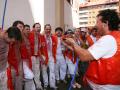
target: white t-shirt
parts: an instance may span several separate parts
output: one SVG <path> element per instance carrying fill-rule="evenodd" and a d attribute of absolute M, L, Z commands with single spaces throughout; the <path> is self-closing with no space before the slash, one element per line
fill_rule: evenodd
<path fill-rule="evenodd" d="M 89 48 L 88 49 L 88 50 L 96 60 L 100 59 L 101 58 L 109 58 L 115 55 L 115 54 L 117 50 L 117 45 L 116 41 L 114 37 L 110 35 L 106 35 L 102 37 L 96 42 L 96 43 Z M 89 80 L 88 81 L 88 82 L 93 89 L 94 90 L 120 90 L 120 85 L 102 85 L 96 84 Z"/>
<path fill-rule="evenodd" d="M 117 49 L 117 45 L 116 41 L 114 37 L 110 35 L 106 35 L 102 37 L 96 42 L 96 43 L 89 48 L 88 49 L 88 50 L 96 60 L 97 60 L 101 58 L 110 58 L 111 57 L 116 53 Z"/>

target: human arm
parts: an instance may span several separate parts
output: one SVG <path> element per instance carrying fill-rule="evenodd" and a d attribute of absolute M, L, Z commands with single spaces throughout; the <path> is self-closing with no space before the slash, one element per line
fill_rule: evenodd
<path fill-rule="evenodd" d="M 76 53 L 81 59 L 82 61 L 86 58 L 90 60 L 91 60 L 93 59 L 89 58 L 89 55 L 90 53 L 93 58 L 94 56 L 94 60 L 99 60 L 101 58 L 107 58 L 111 57 L 116 53 L 117 47 L 116 41 L 113 36 L 109 35 L 104 35 L 106 36 L 102 36 L 97 42 L 87 49 L 87 51 L 83 51 L 85 50 L 79 47 L 75 44 L 74 45 L 74 41 L 66 39 L 66 41 L 65 41 L 68 45 L 73 47 L 75 50 L 74 50 Z M 85 55 L 81 54 L 81 53 L 87 54 Z M 82 60 L 82 56 L 83 55 L 84 56 Z M 88 54 L 87 52 L 88 50 Z M 80 54 L 82 55 L 81 56 L 80 55 Z"/>
<path fill-rule="evenodd" d="M 63 42 L 67 45 L 64 45 L 73 51 L 77 54 L 81 61 L 87 61 L 94 60 L 94 58 L 90 53 L 88 50 L 81 48 L 79 45 L 78 46 L 72 38 L 66 38 L 65 42 L 64 40 Z"/>

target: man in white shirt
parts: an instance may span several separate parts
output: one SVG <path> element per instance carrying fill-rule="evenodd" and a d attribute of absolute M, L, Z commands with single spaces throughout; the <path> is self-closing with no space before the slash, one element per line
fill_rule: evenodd
<path fill-rule="evenodd" d="M 57 89 L 55 79 L 55 70 L 56 56 L 57 41 L 57 37 L 52 35 L 51 36 L 51 31 L 52 29 L 50 24 L 46 24 L 44 27 L 45 34 L 43 35 L 41 40 L 42 44 L 41 49 L 42 55 L 44 58 L 43 57 L 44 61 L 44 64 L 42 64 L 42 74 L 43 76 L 44 90 L 46 90 L 49 84 L 50 88 L 52 88 L 52 90 L 56 90 Z M 47 74 L 47 69 L 49 69 L 49 71 Z M 49 74 L 49 79 L 48 77 Z"/>
<path fill-rule="evenodd" d="M 57 48 L 56 59 L 56 63 L 55 68 L 56 66 L 55 70 L 55 74 L 57 82 L 58 85 L 59 81 L 60 80 L 61 80 L 65 83 L 66 83 L 65 79 L 66 73 L 66 62 L 64 57 L 63 52 L 64 47 L 61 41 L 61 38 L 63 33 L 63 29 L 61 27 L 58 27 L 55 29 L 55 33 L 57 37 L 58 43 L 57 44 Z"/>
<path fill-rule="evenodd" d="M 120 59 L 119 57 L 120 53 L 119 49 L 120 51 L 120 33 L 118 30 L 118 25 L 120 20 L 118 14 L 113 10 L 107 9 L 109 10 L 106 10 L 100 11 L 98 15 L 97 16 L 97 26 L 99 35 L 102 36 L 100 39 L 87 50 L 84 49 L 79 47 L 71 38 L 66 39 L 64 42 L 65 42 L 74 49 L 71 50 L 75 51 L 80 58 L 81 61 L 91 61 L 91 62 L 86 73 L 86 79 L 88 83 L 91 87 L 94 90 L 120 90 L 120 72 L 119 68 L 120 64 Z"/>

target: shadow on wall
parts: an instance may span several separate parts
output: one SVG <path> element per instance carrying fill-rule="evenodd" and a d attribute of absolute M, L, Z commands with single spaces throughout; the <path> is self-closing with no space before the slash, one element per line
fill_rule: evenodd
<path fill-rule="evenodd" d="M 20 20 L 24 22 L 26 24 L 33 25 L 34 21 L 33 16 L 30 5 L 29 0 L 8 0 L 6 9 L 6 13 L 4 25 L 4 29 L 5 29 L 12 25 L 12 23 L 16 20 Z M 0 28 L 2 24 L 2 20 L 3 12 L 4 4 L 5 0 L 0 0 Z"/>

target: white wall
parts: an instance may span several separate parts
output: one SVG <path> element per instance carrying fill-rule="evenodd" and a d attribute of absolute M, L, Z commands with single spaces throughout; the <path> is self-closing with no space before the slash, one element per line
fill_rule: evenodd
<path fill-rule="evenodd" d="M 31 7 L 30 8 L 32 12 L 33 16 L 34 22 L 39 22 L 41 25 L 41 32 L 43 32 L 44 28 L 44 1 L 46 0 L 29 0 L 30 5 Z"/>
<path fill-rule="evenodd" d="M 55 28 L 55 0 L 44 0 L 44 24 L 50 24 L 52 27 L 53 32 Z"/>
<path fill-rule="evenodd" d="M 44 29 L 44 25 L 47 24 L 51 24 L 53 32 L 56 26 L 55 13 L 56 13 L 55 8 L 55 0 L 8 0 L 6 14 L 5 19 L 5 23 L 4 27 L 5 29 L 12 25 L 12 23 L 16 20 L 22 20 L 25 24 L 29 24 L 31 26 L 34 24 L 32 23 L 39 22 L 41 24 L 42 28 L 43 31 Z M 72 9 L 71 5 L 65 0 L 64 1 L 64 19 L 65 29 L 72 28 L 73 28 L 73 24 Z M 2 24 L 2 19 L 4 3 L 5 0 L 0 0 L 0 28 Z"/>
<path fill-rule="evenodd" d="M 65 30 L 72 28 L 73 28 L 73 24 L 72 13 L 72 8 L 70 4 L 65 0 L 64 1 L 64 18 Z"/>
<path fill-rule="evenodd" d="M 16 20 L 21 20 L 25 22 L 23 23 L 28 23 L 26 24 L 32 25 L 34 21 L 32 13 L 29 2 L 27 1 L 29 0 L 8 0 L 7 5 L 6 13 L 4 25 L 4 29 L 5 29 L 12 25 L 12 23 Z M 0 0 L 0 27 L 2 24 L 2 20 L 3 12 L 4 4 L 5 0 Z"/>
<path fill-rule="evenodd" d="M 20 20 L 24 22 L 25 24 L 29 24 L 31 27 L 32 29 L 33 24 L 37 22 L 39 22 L 41 24 L 42 30 L 43 32 L 44 22 L 44 0 L 8 0 L 7 4 L 7 8 L 6 12 L 5 21 L 4 27 L 5 29 L 12 25 L 12 23 L 16 20 Z M 2 20 L 3 12 L 4 4 L 5 0 L 0 0 L 0 28 L 2 24 Z"/>

